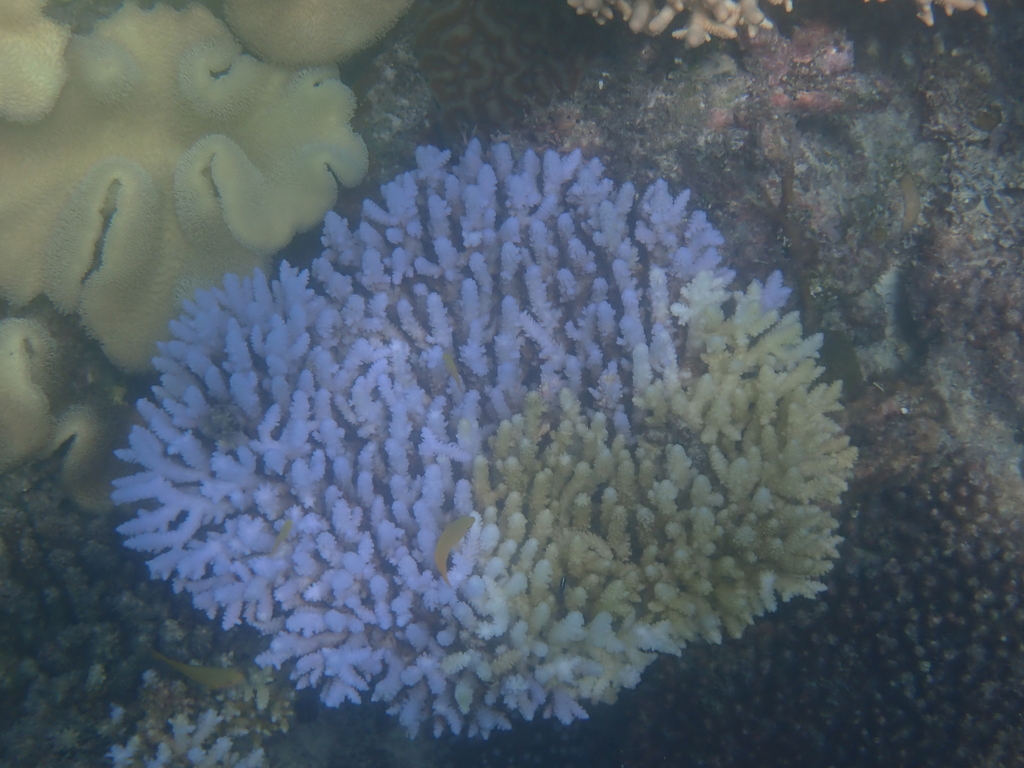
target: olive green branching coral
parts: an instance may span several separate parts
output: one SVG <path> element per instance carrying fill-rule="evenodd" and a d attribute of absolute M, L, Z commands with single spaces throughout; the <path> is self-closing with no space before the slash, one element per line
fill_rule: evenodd
<path fill-rule="evenodd" d="M 239 684 L 219 690 L 187 684 L 180 680 L 161 676 L 152 668 L 143 673 L 140 700 L 132 705 L 129 712 L 115 703 L 111 708 L 111 721 L 103 727 L 110 732 L 135 731 L 124 743 L 112 746 L 106 756 L 113 768 L 195 768 L 265 768 L 271 764 L 263 745 L 270 737 L 289 731 L 294 693 L 289 686 L 282 687 L 271 672 L 264 670 L 250 670 Z M 129 729 L 129 717 L 142 715 Z"/>
<path fill-rule="evenodd" d="M 795 596 L 814 597 L 837 554 L 836 522 L 827 510 L 837 503 L 857 453 L 827 414 L 840 409 L 838 384 L 814 384 L 821 371 L 814 360 L 821 337 L 803 338 L 797 314 L 763 313 L 759 284 L 735 296 L 736 310 L 727 318 L 720 309 L 729 297 L 718 278 L 702 272 L 688 291 L 699 303 L 673 305 L 672 311 L 690 330 L 688 342 L 700 375 L 689 376 L 685 368 L 653 375 L 644 344 L 634 351 L 633 440 L 618 432 L 601 412 L 588 415 L 568 388 L 559 392 L 558 407 L 548 407 L 539 393 L 529 395 L 523 413 L 503 421 L 490 441 L 489 460 L 478 456 L 474 469 L 474 501 L 482 513 L 480 561 L 496 560 L 476 608 L 525 635 L 490 666 L 503 676 L 522 664 L 547 666 L 542 658 L 529 660 L 529 648 L 545 647 L 554 676 L 559 658 L 587 659 L 593 673 L 575 676 L 580 698 L 613 702 L 621 686 L 632 686 L 655 652 L 679 653 L 688 642 L 736 637 L 756 618 Z M 460 680 L 468 699 L 474 687 L 475 672 Z"/>

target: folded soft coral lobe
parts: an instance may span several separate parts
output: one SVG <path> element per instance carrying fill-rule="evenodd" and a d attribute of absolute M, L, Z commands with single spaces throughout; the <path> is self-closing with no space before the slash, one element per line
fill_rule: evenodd
<path fill-rule="evenodd" d="M 64 52 L 71 35 L 71 29 L 48 18 L 43 12 L 44 0 L 6 0 L 0 10 L 0 71 L 4 75 L 0 79 L 0 118 L 25 123 L 29 123 L 39 120 L 53 107 L 67 77 Z"/>
<path fill-rule="evenodd" d="M 1 122 L 0 223 L 6 236 L 0 248 L 0 294 L 18 306 L 45 292 L 66 312 L 76 312 L 115 363 L 129 369 L 145 369 L 182 296 L 233 271 L 247 272 L 285 244 L 296 231 L 313 226 L 334 203 L 338 182 L 355 185 L 366 170 L 366 148 L 348 125 L 355 99 L 332 70 L 289 71 L 245 57 L 223 24 L 197 4 L 179 12 L 159 4 L 147 12 L 129 3 L 86 36 L 74 37 L 68 47 L 71 74 L 50 114 L 28 128 Z"/>

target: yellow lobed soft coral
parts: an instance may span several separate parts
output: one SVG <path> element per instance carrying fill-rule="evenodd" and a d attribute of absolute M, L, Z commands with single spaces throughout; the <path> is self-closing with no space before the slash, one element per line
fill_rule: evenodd
<path fill-rule="evenodd" d="M 41 119 L 53 106 L 67 77 L 64 61 L 64 51 L 71 35 L 70 29 L 46 17 L 43 13 L 44 0 L 4 0 L 0 5 L 0 118 L 22 122 L 29 122 Z"/>
<path fill-rule="evenodd" d="M 128 369 L 145 369 L 181 298 L 231 272 L 245 272 L 262 265 L 297 232 L 317 224 L 336 199 L 338 182 L 354 186 L 367 170 L 365 144 L 349 128 L 355 100 L 332 69 L 311 69 L 296 73 L 243 56 L 227 28 L 200 5 L 178 12 L 159 4 L 150 12 L 128 4 L 88 36 L 74 38 L 66 51 L 71 74 L 51 114 L 35 125 L 0 124 L 0 231 L 0 294 L 19 305 L 44 292 L 65 312 L 76 312 L 115 363 Z"/>
<path fill-rule="evenodd" d="M 73 376 L 52 330 L 38 319 L 25 317 L 7 317 L 0 320 L 0 474 L 9 471 L 21 464 L 61 452 L 60 480 L 67 494 L 85 508 L 95 510 L 109 509 L 109 472 L 106 463 L 121 432 L 116 426 L 115 407 L 101 408 L 81 402 L 68 403 L 74 397 L 84 397 L 79 387 L 70 398 L 67 383 Z"/>
<path fill-rule="evenodd" d="M 409 8 L 413 0 L 225 0 L 225 12 L 229 23 L 245 44 L 265 60 L 288 66 L 308 66 L 329 64 L 349 57 L 370 45 L 386 33 Z"/>
<path fill-rule="evenodd" d="M 0 321 L 0 472 L 44 453 L 53 431 L 53 420 L 49 399 L 42 386 L 49 374 L 54 350 L 54 342 L 42 325 L 30 319 L 8 318 Z"/>

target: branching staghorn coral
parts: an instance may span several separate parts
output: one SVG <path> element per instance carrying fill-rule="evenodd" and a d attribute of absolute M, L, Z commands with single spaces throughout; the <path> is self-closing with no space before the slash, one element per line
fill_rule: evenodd
<path fill-rule="evenodd" d="M 661 6 L 653 0 L 568 0 L 568 4 L 580 14 L 590 14 L 601 24 L 615 16 L 617 11 L 633 32 L 657 35 L 669 28 L 680 13 L 689 12 L 686 26 L 671 32 L 673 38 L 685 40 L 689 46 L 696 47 L 709 40 L 712 36 L 730 39 L 736 37 L 740 25 L 745 25 L 752 36 L 758 28 L 772 28 L 771 24 L 755 0 L 666 0 Z M 918 7 L 918 17 L 931 27 L 934 22 L 932 7 L 935 1 L 950 15 L 956 10 L 973 10 L 983 16 L 988 14 L 984 0 L 915 0 Z M 792 0 L 768 0 L 773 5 L 782 5 L 788 13 L 792 9 Z"/>
<path fill-rule="evenodd" d="M 914 0 L 918 7 L 918 17 L 928 26 L 933 26 L 934 22 L 933 9 L 933 3 L 943 8 L 947 16 L 951 16 L 956 10 L 972 10 L 982 16 L 986 16 L 988 12 L 985 0 Z M 882 3 L 887 0 L 878 0 Z"/>
<path fill-rule="evenodd" d="M 152 668 L 143 673 L 140 701 L 132 704 L 132 710 L 141 710 L 145 714 L 134 726 L 134 733 L 123 743 L 110 748 L 105 756 L 115 768 L 267 768 L 269 761 L 262 744 L 271 736 L 287 732 L 292 711 L 293 692 L 277 684 L 269 670 L 252 670 L 240 684 L 221 690 L 190 687 L 180 680 L 163 678 Z M 127 713 L 122 707 L 113 703 L 108 730 L 118 730 Z"/>
<path fill-rule="evenodd" d="M 319 686 L 326 704 L 381 700 L 412 734 L 421 726 L 485 736 L 521 718 L 585 719 L 590 702 L 613 702 L 623 687 L 634 687 L 657 652 L 678 653 L 691 641 L 738 636 L 755 617 L 796 596 L 814 596 L 838 552 L 832 514 L 856 454 L 828 414 L 838 408 L 839 386 L 816 383 L 819 335 L 804 339 L 796 313 L 778 315 L 788 293 L 778 274 L 739 293 L 727 288 L 733 273 L 718 267 L 720 235 L 661 180 L 636 200 L 632 184 L 617 187 L 579 153 L 513 156 L 504 144 L 485 156 L 475 141 L 456 165 L 434 147 L 417 150 L 417 168 L 383 187 L 383 205 L 368 200 L 356 228 L 328 213 L 322 255 L 307 274 L 284 264 L 276 281 L 257 274 L 196 295 L 155 362 L 162 382 L 139 407 L 143 420 L 120 455 L 139 469 L 116 483 L 115 502 L 142 505 L 120 529 L 129 547 L 152 554 L 149 567 L 227 628 L 244 621 L 273 638 L 258 664 L 290 667 L 299 687 Z M 438 539 L 454 520 L 469 516 L 475 521 L 453 551 L 448 571 L 437 564 Z"/>

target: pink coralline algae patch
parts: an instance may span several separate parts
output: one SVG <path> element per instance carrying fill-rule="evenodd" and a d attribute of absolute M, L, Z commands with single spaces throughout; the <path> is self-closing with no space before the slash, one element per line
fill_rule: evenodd
<path fill-rule="evenodd" d="M 790 40 L 775 32 L 759 34 L 749 41 L 751 55 L 769 90 L 769 102 L 773 108 L 784 112 L 829 114 L 848 111 L 866 91 L 866 84 L 863 77 L 853 72 L 853 45 L 841 32 L 824 24 L 814 23 L 798 28 Z"/>

